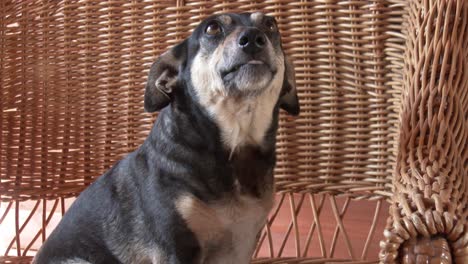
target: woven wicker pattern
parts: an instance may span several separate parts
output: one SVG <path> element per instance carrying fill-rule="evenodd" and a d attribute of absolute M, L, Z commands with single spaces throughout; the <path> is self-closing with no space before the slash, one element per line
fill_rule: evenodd
<path fill-rule="evenodd" d="M 395 173 L 393 181 L 395 195 L 392 199 L 392 206 L 390 210 L 391 222 L 385 234 L 386 239 L 382 244 L 382 260 L 388 263 L 399 263 L 402 259 L 412 263 L 409 251 L 398 255 L 398 247 L 405 240 L 419 236 L 429 237 L 439 235 L 447 239 L 455 263 L 468 263 L 468 1 L 412 1 L 409 7 L 408 30 L 405 66 L 405 89 L 402 100 L 400 139 Z M 434 256 L 434 261 L 438 263 L 444 256 Z"/>
<path fill-rule="evenodd" d="M 136 148 L 146 136 L 152 124 L 152 116 L 143 112 L 142 104 L 144 84 L 150 63 L 162 52 L 188 35 L 190 31 L 201 19 L 215 12 L 261 10 L 278 18 L 286 52 L 292 56 L 295 64 L 303 113 L 297 120 L 282 119 L 278 146 L 277 191 L 300 191 L 348 193 L 357 197 L 381 197 L 390 195 L 389 186 L 398 111 L 399 87 L 394 85 L 401 80 L 401 56 L 404 40 L 400 31 L 403 6 L 385 1 L 336 1 L 298 2 L 285 0 L 253 1 L 122 1 L 1 1 L 1 130 L 1 156 L 0 163 L 2 201 L 74 196 L 108 168 L 120 157 Z"/>

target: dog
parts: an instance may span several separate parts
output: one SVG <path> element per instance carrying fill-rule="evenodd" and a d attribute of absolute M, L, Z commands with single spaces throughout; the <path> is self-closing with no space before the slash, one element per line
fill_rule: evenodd
<path fill-rule="evenodd" d="M 161 111 L 149 135 L 139 148 L 118 162 L 81 193 L 40 249 L 33 262 L 39 264 L 76 263 L 201 263 L 205 264 L 226 263 L 238 264 L 249 263 L 260 233 L 274 202 L 274 181 L 273 172 L 276 160 L 276 139 L 279 111 L 283 109 L 292 115 L 298 115 L 300 110 L 296 88 L 293 65 L 283 51 L 281 39 L 275 19 L 261 13 L 215 14 L 199 24 L 190 36 L 161 55 L 151 66 L 144 96 L 144 109 L 149 112 Z"/>

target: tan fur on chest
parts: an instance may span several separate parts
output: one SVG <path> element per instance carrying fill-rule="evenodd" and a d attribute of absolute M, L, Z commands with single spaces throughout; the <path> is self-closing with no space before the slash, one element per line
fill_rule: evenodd
<path fill-rule="evenodd" d="M 255 247 L 256 243 L 256 236 L 265 223 L 268 213 L 271 208 L 273 201 L 272 193 L 269 192 L 260 199 L 242 195 L 235 197 L 226 198 L 209 204 L 207 204 L 190 195 L 181 196 L 176 202 L 176 206 L 177 210 L 187 224 L 189 228 L 196 236 L 201 246 L 201 263 L 235 263 L 237 264 L 248 263 Z"/>

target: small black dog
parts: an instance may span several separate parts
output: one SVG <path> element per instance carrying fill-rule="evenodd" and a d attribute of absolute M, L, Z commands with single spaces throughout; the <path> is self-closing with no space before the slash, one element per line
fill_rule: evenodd
<path fill-rule="evenodd" d="M 273 170 L 276 162 L 275 147 L 279 107 L 296 116 L 299 112 L 293 68 L 283 51 L 279 32 L 274 18 L 258 13 L 215 15 L 202 22 L 190 37 L 163 54 L 151 67 L 145 94 L 145 109 L 150 112 L 162 110 L 150 134 L 141 147 L 116 164 L 81 194 L 37 254 L 34 263 L 225 263 L 240 264 L 249 262 L 257 241 L 257 236 L 265 223 L 274 199 Z"/>

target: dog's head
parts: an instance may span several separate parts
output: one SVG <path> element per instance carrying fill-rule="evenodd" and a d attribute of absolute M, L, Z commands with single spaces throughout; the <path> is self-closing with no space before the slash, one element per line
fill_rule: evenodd
<path fill-rule="evenodd" d="M 275 100 L 274 104 L 294 115 L 299 114 L 299 106 L 296 89 L 293 66 L 284 53 L 282 49 L 281 39 L 275 19 L 260 13 L 244 13 L 242 14 L 224 14 L 212 16 L 202 22 L 193 32 L 191 36 L 160 56 L 153 64 L 150 71 L 144 99 L 145 109 L 149 112 L 158 111 L 175 99 L 175 89 L 185 89 L 181 83 L 187 84 L 195 92 L 198 102 L 202 105 L 207 107 L 214 102 L 216 98 L 255 98 L 268 93 L 270 100 Z"/>

